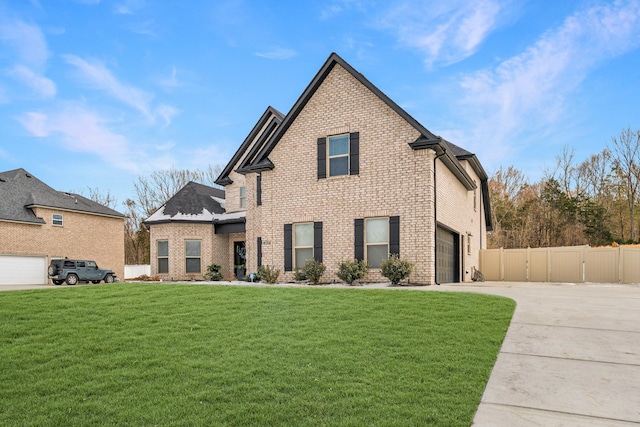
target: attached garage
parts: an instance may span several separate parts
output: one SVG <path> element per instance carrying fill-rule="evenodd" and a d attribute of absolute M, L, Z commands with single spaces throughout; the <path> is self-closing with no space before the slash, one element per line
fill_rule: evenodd
<path fill-rule="evenodd" d="M 0 286 L 5 285 L 40 284 L 47 284 L 48 280 L 47 273 L 47 260 L 45 256 L 29 256 L 7 255 L 0 255 Z"/>
<path fill-rule="evenodd" d="M 436 279 L 438 284 L 447 283 L 460 282 L 459 267 L 459 235 L 442 227 L 438 226 L 436 234 Z"/>

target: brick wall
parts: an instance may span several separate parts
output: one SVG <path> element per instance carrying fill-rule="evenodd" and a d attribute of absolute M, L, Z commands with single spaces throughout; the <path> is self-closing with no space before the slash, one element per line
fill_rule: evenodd
<path fill-rule="evenodd" d="M 262 173 L 262 206 L 255 206 L 255 174 L 247 175 L 247 241 L 249 270 L 255 270 L 256 237 L 262 237 L 263 264 L 270 264 L 284 272 L 284 256 L 283 225 L 290 223 L 323 221 L 323 262 L 328 267 L 322 281 L 334 281 L 339 261 L 354 258 L 354 219 L 381 216 L 400 216 L 400 254 L 417 264 L 410 281 L 425 284 L 434 282 L 433 158 L 435 153 L 430 150 L 413 150 L 407 145 L 419 136 L 415 129 L 337 64 L 268 157 L 276 168 Z M 360 175 L 317 179 L 317 138 L 344 132 L 360 132 Z M 451 181 L 452 193 L 448 192 L 446 185 L 439 191 L 438 204 L 443 206 L 437 218 L 462 234 L 472 229 L 467 208 L 472 192 L 467 192 L 452 175 L 443 175 L 437 185 Z M 366 279 L 370 281 L 384 280 L 378 270 L 371 270 Z M 287 273 L 280 277 L 292 281 L 293 273 Z M 438 159 L 438 171 L 447 169 Z"/>
<path fill-rule="evenodd" d="M 188 223 L 172 222 L 174 223 L 153 224 L 150 229 L 151 255 L 151 270 L 153 276 L 157 276 L 166 281 L 177 280 L 203 280 L 208 264 L 218 264 L 222 266 L 222 272 L 225 277 L 229 277 L 233 271 L 233 265 L 229 263 L 229 245 L 233 251 L 233 246 L 228 234 L 214 234 L 213 223 Z M 186 273 L 185 240 L 201 240 L 201 273 Z M 169 273 L 158 274 L 157 242 L 161 240 L 167 240 L 169 249 Z"/>
<path fill-rule="evenodd" d="M 67 211 L 44 208 L 33 208 L 35 215 L 43 219 L 47 224 L 37 225 L 0 221 L 0 250 L 3 254 L 26 255 L 39 255 L 47 257 L 47 263 L 53 258 L 67 257 L 73 259 L 82 259 L 95 260 L 100 267 L 112 269 L 120 279 L 124 278 L 124 219 Z M 63 226 L 54 226 L 51 221 L 53 213 L 63 214 Z"/>

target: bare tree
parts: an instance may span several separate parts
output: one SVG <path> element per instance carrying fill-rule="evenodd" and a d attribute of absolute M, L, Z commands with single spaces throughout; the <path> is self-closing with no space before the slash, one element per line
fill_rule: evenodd
<path fill-rule="evenodd" d="M 173 168 L 155 171 L 147 176 L 138 176 L 138 180 L 134 183 L 135 197 L 125 201 L 127 221 L 125 228 L 126 238 L 125 257 L 128 263 L 144 264 L 149 262 L 149 234 L 143 222 L 172 197 L 189 182 L 192 181 L 211 186 L 220 187 L 214 183 L 223 168 L 219 165 L 210 166 L 205 170 L 190 170 Z"/>
<path fill-rule="evenodd" d="M 77 193 L 97 203 L 115 210 L 117 206 L 117 199 L 111 194 L 109 190 L 104 194 L 99 188 L 86 187 Z"/>
<path fill-rule="evenodd" d="M 626 194 L 627 204 L 629 214 L 630 240 L 636 241 L 635 224 L 635 205 L 638 193 L 640 182 L 640 130 L 633 131 L 629 127 L 621 131 L 618 137 L 612 137 L 612 145 L 611 150 L 614 170 L 621 181 Z"/>

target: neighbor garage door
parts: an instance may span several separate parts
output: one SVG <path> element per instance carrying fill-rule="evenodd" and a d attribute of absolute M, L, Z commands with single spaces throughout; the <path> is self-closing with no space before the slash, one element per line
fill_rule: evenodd
<path fill-rule="evenodd" d="M 46 266 L 46 257 L 36 256 L 24 256 L 0 255 L 0 286 L 4 285 L 29 284 L 47 284 Z"/>

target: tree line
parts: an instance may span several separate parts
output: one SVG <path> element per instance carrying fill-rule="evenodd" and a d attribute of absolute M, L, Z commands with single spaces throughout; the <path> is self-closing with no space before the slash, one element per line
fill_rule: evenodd
<path fill-rule="evenodd" d="M 612 137 L 610 144 L 599 153 L 594 154 L 581 162 L 576 162 L 574 149 L 567 147 L 556 157 L 554 168 L 546 172 L 540 181 L 531 183 L 523 172 L 511 166 L 498 169 L 488 181 L 492 212 L 493 230 L 486 240 L 489 248 L 515 248 L 583 245 L 600 246 L 616 243 L 638 243 L 636 207 L 640 196 L 640 130 L 633 130 L 629 127 Z"/>

